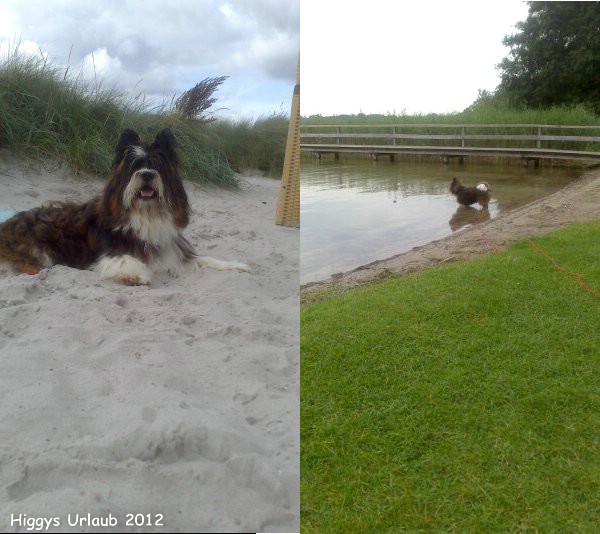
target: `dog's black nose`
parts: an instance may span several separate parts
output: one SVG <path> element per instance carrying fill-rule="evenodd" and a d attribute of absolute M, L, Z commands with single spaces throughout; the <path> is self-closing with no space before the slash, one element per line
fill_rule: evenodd
<path fill-rule="evenodd" d="M 140 177 L 145 181 L 149 181 L 153 179 L 154 177 L 154 173 L 151 171 L 143 171 L 141 172 L 140 173 Z"/>

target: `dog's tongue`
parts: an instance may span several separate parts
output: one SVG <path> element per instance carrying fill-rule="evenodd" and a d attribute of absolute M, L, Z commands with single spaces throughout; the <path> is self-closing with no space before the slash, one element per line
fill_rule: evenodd
<path fill-rule="evenodd" d="M 154 194 L 154 190 L 149 188 L 145 188 L 141 190 L 141 195 L 144 197 L 152 197 Z"/>

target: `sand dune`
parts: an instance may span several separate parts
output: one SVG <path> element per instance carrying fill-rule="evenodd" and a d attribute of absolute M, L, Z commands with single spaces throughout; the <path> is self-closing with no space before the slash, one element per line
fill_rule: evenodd
<path fill-rule="evenodd" d="M 99 279 L 96 273 L 56 266 L 35 276 L 0 275 L 0 467 L 0 531 L 26 531 L 25 525 L 11 524 L 11 516 L 59 518 L 61 527 L 51 526 L 49 531 L 68 531 L 68 515 L 116 517 L 119 527 L 73 527 L 73 531 L 298 531 L 299 514 L 298 269 L 299 232 L 273 224 L 278 181 L 247 175 L 241 192 L 202 189 L 186 183 L 194 214 L 186 235 L 201 254 L 247 262 L 253 270 L 249 273 L 205 269 L 180 279 L 157 276 L 150 287 L 130 287 Z M 102 187 L 101 180 L 79 181 L 63 173 L 28 169 L 22 162 L 4 160 L 0 168 L 0 208 L 18 210 L 34 207 L 46 200 L 87 199 Z M 162 527 L 126 527 L 127 514 L 163 514 Z"/>

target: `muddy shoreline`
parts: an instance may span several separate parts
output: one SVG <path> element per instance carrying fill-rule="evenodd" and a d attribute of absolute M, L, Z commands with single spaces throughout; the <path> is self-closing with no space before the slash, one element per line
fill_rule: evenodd
<path fill-rule="evenodd" d="M 592 220 L 600 218 L 600 168 L 595 168 L 586 172 L 572 184 L 557 192 L 504 214 L 497 218 L 460 231 L 446 237 L 389 258 L 372 262 L 347 272 L 335 274 L 325 280 L 301 285 L 301 301 L 317 300 L 320 295 L 341 292 L 392 275 L 400 275 L 452 261 L 468 259 L 501 249 L 518 240 L 526 237 L 544 234 L 576 222 Z"/>

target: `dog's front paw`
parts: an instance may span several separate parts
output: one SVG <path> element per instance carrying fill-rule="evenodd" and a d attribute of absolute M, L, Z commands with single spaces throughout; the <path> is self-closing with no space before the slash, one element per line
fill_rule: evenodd
<path fill-rule="evenodd" d="M 126 285 L 149 285 L 152 277 L 152 271 L 143 263 L 139 260 L 129 255 L 111 257 L 104 257 L 97 263 L 94 269 L 100 273 L 103 278 L 113 279 Z"/>
<path fill-rule="evenodd" d="M 142 276 L 136 275 L 125 275 L 117 278 L 118 281 L 126 285 L 132 286 L 145 285 L 150 285 L 150 279 Z"/>

